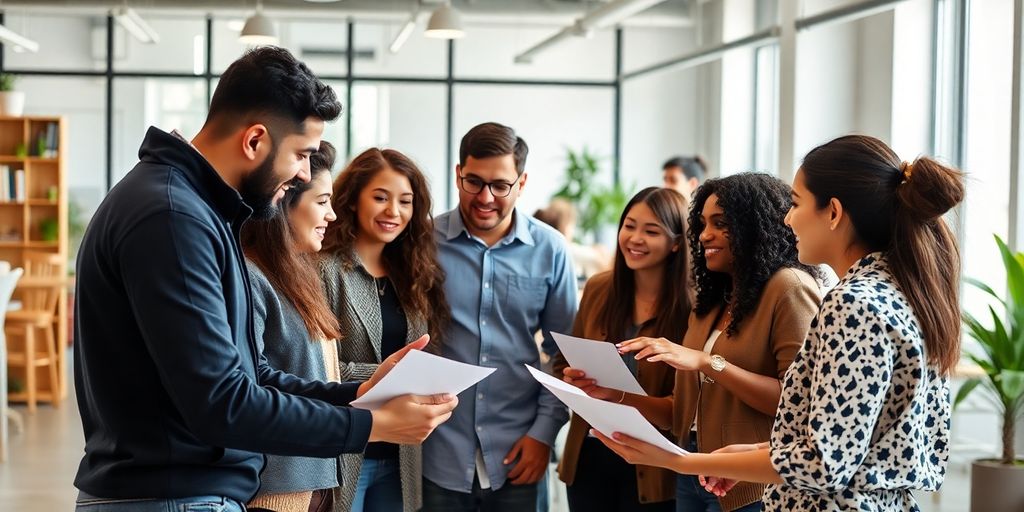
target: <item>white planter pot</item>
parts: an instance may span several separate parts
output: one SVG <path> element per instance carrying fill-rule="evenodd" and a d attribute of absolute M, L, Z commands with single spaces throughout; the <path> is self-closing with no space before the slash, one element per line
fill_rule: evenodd
<path fill-rule="evenodd" d="M 22 91 L 6 91 L 4 92 L 0 92 L 0 115 L 7 116 L 20 116 L 23 114 L 25 101 L 25 93 Z"/>

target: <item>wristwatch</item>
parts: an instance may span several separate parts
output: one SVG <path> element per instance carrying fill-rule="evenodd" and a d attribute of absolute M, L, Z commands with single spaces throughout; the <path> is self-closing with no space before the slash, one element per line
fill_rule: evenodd
<path fill-rule="evenodd" d="M 719 372 L 723 371 L 727 364 L 726 359 L 720 355 L 716 354 L 710 357 L 710 366 L 714 371 Z"/>

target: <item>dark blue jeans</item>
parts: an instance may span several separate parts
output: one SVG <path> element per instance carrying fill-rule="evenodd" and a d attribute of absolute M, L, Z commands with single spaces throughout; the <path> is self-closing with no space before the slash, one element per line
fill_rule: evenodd
<path fill-rule="evenodd" d="M 403 512 L 403 503 L 399 463 L 397 459 L 364 459 L 362 466 L 352 507 L 350 512 Z"/>
<path fill-rule="evenodd" d="M 478 480 L 474 480 L 472 492 L 466 493 L 449 490 L 435 484 L 428 479 L 423 478 L 423 512 L 523 512 L 536 510 L 537 502 L 537 484 L 517 485 L 507 483 L 499 489 L 480 489 Z"/>
<path fill-rule="evenodd" d="M 94 497 L 81 493 L 76 502 L 76 512 L 244 512 L 245 508 L 242 504 L 229 498 L 214 496 L 201 496 L 173 499 L 108 499 Z"/>
<path fill-rule="evenodd" d="M 704 489 L 696 475 L 685 475 L 679 474 L 676 481 L 676 512 L 723 512 L 716 496 Z M 758 501 L 737 509 L 732 512 L 755 512 L 764 510 L 762 502 Z M 698 453 L 696 436 L 691 436 L 691 441 L 687 451 Z"/>

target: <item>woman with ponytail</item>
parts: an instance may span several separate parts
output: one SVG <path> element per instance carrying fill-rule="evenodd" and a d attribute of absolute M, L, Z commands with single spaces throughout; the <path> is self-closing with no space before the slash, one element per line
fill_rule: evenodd
<path fill-rule="evenodd" d="M 668 467 L 680 473 L 714 475 L 701 478 L 708 490 L 723 496 L 738 481 L 769 482 L 763 498 L 766 511 L 918 510 L 911 490 L 935 491 L 942 483 L 948 459 L 950 400 L 947 378 L 959 355 L 959 249 L 942 215 L 963 200 L 963 174 L 926 157 L 904 163 L 880 140 L 865 136 L 844 136 L 816 148 L 807 155 L 793 182 L 793 206 L 786 220 L 797 236 L 800 261 L 808 264 L 827 264 L 843 279 L 825 298 L 806 342 L 787 372 L 770 442 L 757 445 L 731 445 L 714 453 L 676 456 L 617 433 L 612 440 L 596 434 L 630 463 Z"/>

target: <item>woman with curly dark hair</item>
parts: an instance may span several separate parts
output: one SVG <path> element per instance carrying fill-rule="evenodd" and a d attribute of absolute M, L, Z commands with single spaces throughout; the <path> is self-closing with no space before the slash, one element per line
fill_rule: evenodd
<path fill-rule="evenodd" d="M 342 380 L 367 380 L 383 360 L 427 332 L 435 342 L 447 326 L 449 311 L 443 290 L 444 272 L 438 263 L 434 237 L 431 199 L 426 178 L 412 160 L 396 150 L 371 148 L 358 155 L 335 180 L 332 205 L 339 218 L 326 229 L 321 272 L 329 302 L 339 321 L 343 338 L 338 346 Z M 363 455 L 344 455 L 342 509 L 357 512 L 368 510 L 385 512 L 418 510 L 421 505 L 420 447 L 385 443 L 369 443 Z"/>
<path fill-rule="evenodd" d="M 676 369 L 672 428 L 682 447 L 690 451 L 708 453 L 730 444 L 763 442 L 769 439 L 781 391 L 780 382 L 804 340 L 820 300 L 817 269 L 798 262 L 795 236 L 783 221 L 791 205 L 790 187 L 774 177 L 758 173 L 745 173 L 708 181 L 695 192 L 689 218 L 689 240 L 696 290 L 695 304 L 682 345 L 663 338 L 637 338 L 619 344 L 621 353 L 636 352 L 636 359 L 665 362 Z M 677 480 L 677 511 L 760 511 L 764 485 L 743 483 L 727 495 L 718 497 L 704 489 L 695 475 L 680 475 Z"/>

